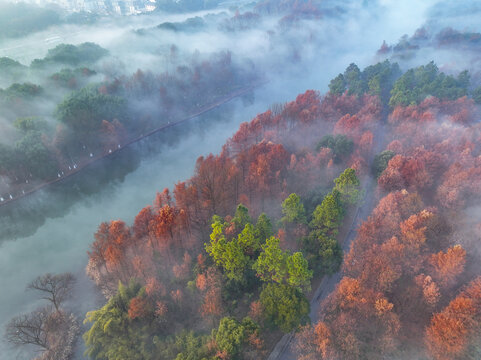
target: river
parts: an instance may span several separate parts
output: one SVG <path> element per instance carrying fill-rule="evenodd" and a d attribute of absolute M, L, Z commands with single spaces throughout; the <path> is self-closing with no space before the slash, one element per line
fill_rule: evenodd
<path fill-rule="evenodd" d="M 161 144 L 157 154 L 150 153 L 141 160 L 136 170 L 125 176 L 123 180 L 115 180 L 96 193 L 83 198 L 66 210 L 63 216 L 48 219 L 37 229 L 33 235 L 0 243 L 0 323 L 2 327 L 15 314 L 28 311 L 43 303 L 36 300 L 35 294 L 25 290 L 26 284 L 38 275 L 49 272 L 58 273 L 69 271 L 77 275 L 78 279 L 74 301 L 68 304 L 79 315 L 95 308 L 101 300 L 95 292 L 92 284 L 84 275 L 89 245 L 93 240 L 93 235 L 100 222 L 119 218 L 130 224 L 140 209 L 152 203 L 156 193 L 166 187 L 172 188 L 177 181 L 189 178 L 193 173 L 195 162 L 199 155 L 219 152 L 226 139 L 231 136 L 241 122 L 249 119 L 264 108 L 257 102 L 244 108 L 240 99 L 217 110 L 218 115 L 224 111 L 229 120 L 216 118 L 214 123 L 180 138 L 176 144 Z M 11 349 L 6 343 L 0 342 L 0 359 L 30 359 L 29 353 Z M 152 147 L 147 139 L 140 147 Z M 207 114 L 201 119 L 205 123 L 211 115 Z M 192 126 L 200 119 L 193 119 Z"/>
<path fill-rule="evenodd" d="M 19 313 L 29 311 L 40 305 L 34 293 L 24 291 L 27 283 L 37 276 L 47 272 L 58 273 L 69 271 L 75 273 L 78 278 L 74 301 L 67 304 L 82 318 L 86 311 L 92 310 L 102 302 L 90 281 L 84 276 L 84 269 L 87 263 L 87 251 L 99 223 L 120 218 L 130 224 L 140 209 L 152 203 L 156 193 L 166 187 L 172 188 L 177 181 L 189 178 L 192 174 L 197 156 L 219 152 L 226 139 L 234 133 L 241 122 L 249 120 L 258 113 L 267 110 L 268 105 L 294 99 L 297 94 L 311 88 L 318 89 L 322 92 L 327 90 L 328 81 L 339 73 L 352 61 L 356 61 L 361 67 L 374 62 L 373 55 L 384 39 L 392 41 L 404 33 L 411 33 L 422 21 L 417 17 L 412 23 L 404 27 L 395 22 L 389 34 L 376 32 L 373 24 L 364 28 L 350 24 L 343 36 L 337 35 L 338 42 L 331 38 L 335 32 L 320 34 L 330 46 L 321 53 L 311 54 L 311 59 L 303 68 L 304 73 L 285 71 L 284 78 L 274 82 L 275 75 L 271 76 L 271 83 L 263 89 L 256 92 L 255 101 L 249 105 L 244 105 L 240 99 L 202 116 L 201 122 L 206 126 L 200 126 L 186 134 L 178 133 L 178 140 L 173 143 L 152 145 L 148 139 L 135 146 L 158 149 L 141 159 L 131 172 L 122 176 L 66 207 L 64 211 L 56 211 L 56 217 L 43 220 L 30 235 L 11 239 L 0 243 L 0 324 L 2 328 L 9 319 Z M 32 359 L 31 352 L 11 349 L 5 342 L 0 342 L 0 359 Z M 382 20 L 388 23 L 393 17 L 386 17 Z M 190 121 L 193 127 L 198 119 Z M 41 198 L 42 193 L 33 195 Z M 81 354 L 81 346 L 77 352 Z"/>

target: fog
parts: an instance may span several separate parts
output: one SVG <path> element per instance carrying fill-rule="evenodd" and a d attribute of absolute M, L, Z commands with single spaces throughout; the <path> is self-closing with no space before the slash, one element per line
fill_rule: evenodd
<path fill-rule="evenodd" d="M 405 34 L 412 35 L 419 28 L 428 24 L 434 29 L 457 25 L 462 20 L 462 29 L 479 30 L 468 9 L 461 15 L 436 23 L 443 9 L 457 8 L 458 2 L 442 1 L 440 7 L 433 7 L 437 2 L 433 0 L 420 2 L 415 0 L 404 1 L 386 0 L 357 2 L 332 0 L 323 2 L 327 10 L 339 5 L 344 10 L 335 16 L 327 15 L 317 20 L 304 20 L 286 30 L 279 25 L 280 16 L 265 17 L 250 29 L 231 32 L 221 30 L 218 25 L 235 14 L 227 6 L 216 10 L 185 14 L 153 14 L 111 19 L 103 19 L 93 26 L 61 25 L 21 38 L 0 41 L 0 56 L 7 56 L 28 66 L 33 59 L 44 57 L 49 49 L 60 43 L 79 44 L 85 42 L 94 42 L 109 50 L 110 55 L 93 65 L 102 75 L 116 73 L 129 76 L 138 69 L 155 72 L 174 71 L 175 67 L 196 57 L 227 50 L 231 51 L 233 61 L 243 65 L 252 64 L 269 82 L 255 92 L 254 103 L 245 107 L 239 100 L 226 114 L 202 131 L 181 136 L 175 145 L 163 145 L 157 155 L 147 155 L 133 172 L 77 202 L 60 217 L 47 219 L 31 236 L 11 239 L 0 244 L 0 327 L 16 314 L 33 309 L 36 305 L 35 295 L 25 291 L 25 285 L 36 276 L 48 272 L 56 273 L 69 271 L 78 275 L 80 279 L 76 292 L 83 295 L 80 300 L 69 304 L 81 320 L 86 311 L 94 309 L 101 299 L 96 296 L 92 285 L 84 274 L 88 249 L 98 225 L 103 221 L 121 219 L 130 224 L 140 209 L 151 203 L 157 192 L 191 176 L 198 156 L 220 151 L 227 138 L 233 134 L 241 123 L 268 109 L 272 103 L 282 103 L 311 88 L 326 92 L 329 81 L 354 61 L 361 69 L 381 59 L 376 53 L 383 41 L 393 45 Z M 403 68 L 420 65 L 434 59 L 442 70 L 447 69 L 456 72 L 472 67 L 475 57 L 468 58 L 453 54 L 447 50 L 421 49 L 415 57 L 400 61 Z M 204 18 L 206 27 L 198 31 L 172 31 L 152 28 L 164 22 L 182 22 L 194 16 Z M 32 353 L 13 350 L 3 341 L 0 345 L 0 358 L 5 359 L 30 359 Z M 52 113 L 60 95 L 56 94 L 51 101 L 42 103 L 42 113 L 54 124 L 55 120 L 47 115 Z M 181 61 L 172 65 L 166 57 L 172 44 L 178 47 Z M 11 131 L 10 125 L 4 123 L 0 113 L 0 126 L 5 134 Z M 9 142 L 11 138 L 1 137 L 0 142 Z M 209 120 L 209 112 L 203 118 Z"/>
<path fill-rule="evenodd" d="M 75 274 L 81 279 L 78 284 L 83 288 L 75 291 L 82 296 L 74 303 L 73 311 L 81 317 L 88 311 L 95 309 L 98 300 L 92 290 L 92 283 L 86 290 L 83 286 L 90 283 L 85 280 L 84 269 L 87 262 L 87 251 L 93 235 L 101 221 L 113 219 L 122 219 L 128 222 L 132 222 L 136 214 L 145 206 L 152 203 L 156 193 L 166 187 L 170 187 L 180 179 L 188 178 L 192 173 L 201 145 L 203 153 L 218 153 L 225 140 L 244 118 L 236 115 L 230 119 L 208 127 L 206 131 L 189 135 L 175 146 L 162 146 L 157 156 L 145 159 L 135 172 L 126 176 L 122 183 L 114 184 L 95 195 L 84 199 L 77 204 L 62 218 L 50 219 L 32 236 L 12 241 L 2 242 L 0 249 L 0 286 L 5 290 L 0 293 L 0 303 L 3 305 L 0 312 L 0 321 L 2 328 L 15 312 L 31 311 L 36 306 L 35 295 L 25 291 L 25 286 L 34 278 L 40 274 L 48 272 L 56 273 L 69 271 Z M 29 359 L 29 354 L 22 354 L 12 349 L 2 341 L 0 347 L 1 359 Z M 237 102 L 234 114 L 245 114 L 250 117 L 263 110 L 260 104 L 246 108 Z"/>
<path fill-rule="evenodd" d="M 447 30 L 453 30 L 460 33 L 475 34 L 481 32 L 481 27 L 478 20 L 481 9 L 479 2 L 471 2 L 463 3 L 452 1 L 440 1 L 429 5 L 426 11 L 426 20 L 417 28 L 425 33 L 421 37 L 417 36 L 417 32 L 405 32 L 404 37 L 391 42 L 386 40 L 387 44 L 394 46 L 407 41 L 413 48 L 406 50 L 394 51 L 385 56 L 381 55 L 380 59 L 387 58 L 399 62 L 402 68 L 406 69 L 424 64 L 434 60 L 440 69 L 449 74 L 456 74 L 464 70 L 469 70 L 474 81 L 479 83 L 479 45 L 470 42 L 469 36 L 463 40 L 450 43 L 442 44 L 438 38 Z"/>

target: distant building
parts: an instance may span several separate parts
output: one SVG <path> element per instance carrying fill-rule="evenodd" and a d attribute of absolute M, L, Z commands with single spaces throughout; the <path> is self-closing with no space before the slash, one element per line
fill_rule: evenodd
<path fill-rule="evenodd" d="M 122 15 L 132 15 L 151 11 L 155 10 L 155 0 L 24 0 L 21 2 L 29 2 L 41 6 L 49 4 L 54 4 L 69 12 L 76 12 L 83 11 L 103 15 L 111 14 Z"/>

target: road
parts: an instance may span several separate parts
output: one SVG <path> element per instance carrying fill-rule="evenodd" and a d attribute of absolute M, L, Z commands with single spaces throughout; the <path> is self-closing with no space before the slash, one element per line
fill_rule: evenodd
<path fill-rule="evenodd" d="M 364 200 L 358 208 L 354 216 L 348 232 L 344 239 L 340 241 L 344 254 L 348 252 L 352 242 L 357 234 L 357 230 L 360 225 L 370 214 L 376 204 L 374 194 L 377 183 L 376 179 L 371 176 L 366 176 L 363 180 Z M 319 318 L 320 305 L 335 288 L 342 278 L 342 272 L 340 271 L 330 276 L 324 276 L 319 286 L 315 292 L 310 303 L 310 315 L 311 323 L 316 323 Z M 293 360 L 297 359 L 293 348 L 294 340 L 294 333 L 289 333 L 284 335 L 274 348 L 266 360 Z M 384 149 L 384 127 L 381 123 L 375 133 L 375 139 L 377 140 L 374 145 L 371 157 L 369 160 L 369 170 L 371 167 L 374 156 Z"/>

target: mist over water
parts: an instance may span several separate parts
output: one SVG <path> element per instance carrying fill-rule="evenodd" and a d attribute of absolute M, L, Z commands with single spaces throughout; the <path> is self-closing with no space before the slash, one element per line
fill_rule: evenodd
<path fill-rule="evenodd" d="M 87 251 L 100 222 L 112 219 L 122 219 L 130 223 L 141 208 L 151 203 L 156 193 L 166 187 L 171 187 L 180 179 L 187 179 L 192 173 L 201 147 L 202 153 L 219 152 L 225 140 L 245 118 L 235 116 L 227 121 L 208 126 L 205 132 L 191 134 L 181 140 L 178 144 L 171 146 L 162 146 L 157 157 L 149 157 L 142 162 L 136 171 L 126 176 L 124 181 L 105 188 L 97 194 L 86 198 L 74 205 L 64 217 L 46 220 L 45 224 L 37 230 L 33 236 L 4 242 L 0 245 L 0 285 L 2 289 L 0 293 L 0 302 L 3 306 L 0 311 L 0 321 L 2 328 L 15 313 L 33 310 L 37 304 L 34 294 L 25 291 L 25 286 L 34 278 L 40 274 L 48 272 L 55 273 L 72 272 L 80 278 L 78 285 L 83 287 L 89 284 L 85 279 L 84 271 L 87 261 Z M 81 297 L 75 301 L 73 311 L 82 316 L 87 312 L 95 308 L 96 295 L 92 292 L 93 286 L 91 282 L 89 287 L 75 290 Z M 246 114 L 253 116 L 262 109 L 258 104 L 246 108 L 237 102 L 235 114 Z M 0 346 L 1 359 L 11 359 L 15 358 L 8 345 L 1 341 Z M 29 354 L 25 354 L 18 359 L 29 359 Z"/>
<path fill-rule="evenodd" d="M 117 181 L 93 195 L 87 196 L 69 209 L 64 216 L 47 220 L 33 235 L 0 243 L 0 286 L 3 290 L 0 294 L 0 326 L 3 331 L 4 325 L 16 314 L 30 311 L 44 303 L 37 300 L 34 293 L 25 290 L 27 284 L 37 276 L 48 272 L 53 273 L 72 272 L 78 277 L 73 299 L 66 306 L 83 320 L 86 312 L 94 309 L 106 301 L 99 293 L 94 291 L 94 285 L 87 277 L 84 270 L 88 260 L 87 252 L 93 240 L 93 235 L 102 221 L 121 219 L 128 223 L 132 223 L 135 217 L 142 208 L 152 203 L 156 193 L 166 187 L 171 188 L 177 181 L 189 178 L 193 173 L 196 161 L 199 156 L 211 153 L 219 153 L 227 138 L 233 134 L 241 123 L 266 110 L 267 105 L 279 100 L 286 101 L 296 95 L 301 90 L 294 88 L 286 93 L 273 91 L 270 83 L 267 88 L 255 92 L 255 103 L 248 105 L 239 100 L 221 106 L 217 115 L 222 119 L 211 119 L 212 114 L 208 113 L 201 117 L 203 122 L 211 122 L 204 128 L 198 125 L 199 118 L 188 121 L 198 130 L 181 137 L 175 145 L 153 143 L 160 148 L 156 155 L 150 154 L 145 157 L 135 171 L 127 175 L 123 181 Z M 2 339 L 0 343 L 0 359 L 31 359 L 31 353 L 26 349 L 14 349 Z M 82 359 L 83 345 L 80 339 L 75 358 Z M 148 147 L 149 139 L 145 139 L 146 145 Z"/>
<path fill-rule="evenodd" d="M 383 41 L 394 44 L 403 34 L 411 34 L 426 22 L 428 10 L 436 1 L 400 1 L 382 0 L 374 4 L 367 2 L 364 6 L 349 4 L 349 15 L 305 22 L 306 26 L 288 34 L 277 33 L 275 42 L 270 42 L 266 31 L 272 24 L 239 34 L 230 34 L 212 30 L 189 34 L 170 34 L 164 31 L 158 31 L 164 45 L 175 44 L 186 52 L 198 50 L 208 52 L 230 49 L 236 57 L 253 58 L 266 73 L 269 83 L 255 93 L 255 103 L 246 107 L 236 100 L 234 111 L 228 112 L 229 118 L 208 126 L 205 131 L 183 136 L 176 145 L 162 147 L 157 155 L 144 158 L 137 169 L 120 182 L 115 182 L 78 202 L 62 217 L 47 220 L 33 235 L 0 243 L 0 324 L 1 328 L 15 314 L 32 310 L 37 304 L 34 294 L 25 291 L 26 284 L 38 275 L 48 272 L 59 273 L 68 271 L 78 275 L 79 281 L 75 292 L 81 297 L 72 306 L 80 318 L 88 311 L 94 309 L 98 299 L 92 291 L 93 286 L 83 273 L 87 262 L 87 251 L 99 223 L 120 218 L 130 225 L 139 210 L 153 201 L 156 192 L 166 187 L 171 188 L 177 181 L 187 179 L 192 175 L 197 157 L 210 153 L 218 153 L 228 137 L 232 135 L 241 123 L 268 109 L 269 105 L 290 100 L 307 89 L 327 90 L 328 81 L 341 72 L 353 61 L 361 68 L 376 61 L 375 53 Z M 130 32 L 135 29 L 151 27 L 165 21 L 183 21 L 193 14 L 163 15 L 141 16 L 125 20 L 125 24 L 106 24 L 94 27 L 61 26 L 18 40 L 0 42 L 0 57 L 6 54 L 25 63 L 44 56 L 50 45 L 45 39 L 59 35 L 62 42 L 78 43 L 91 41 L 107 48 L 126 63 L 132 71 L 153 64 L 147 56 L 138 56 L 143 46 L 149 54 L 149 36 L 144 42 L 129 48 L 126 44 L 137 37 Z M 303 40 L 309 32 L 316 40 L 303 44 L 299 62 L 280 67 L 298 37 Z M 30 359 L 32 354 L 15 351 L 2 341 L 0 345 L 0 359 Z M 413 61 L 423 63 L 429 54 Z M 337 2 L 326 1 L 326 7 Z M 193 15 L 202 16 L 208 12 Z M 269 72 L 271 63 L 274 70 Z M 239 41 L 233 38 L 240 35 Z M 209 113 L 203 117 L 209 119 Z"/>
<path fill-rule="evenodd" d="M 57 26 L 53 26 L 43 31 L 37 32 L 22 38 L 6 39 L 0 40 L 0 56 L 8 56 L 26 65 L 36 58 L 40 58 L 44 57 L 48 50 L 61 43 L 67 43 L 75 45 L 85 42 L 95 42 L 102 46 L 107 46 L 121 39 L 128 40 L 124 37 L 134 30 L 141 28 L 150 28 L 164 22 L 181 22 L 191 17 L 199 16 L 226 11 L 223 9 L 218 10 L 204 11 L 192 13 L 174 14 L 165 13 L 141 15 L 124 18 L 104 18 L 96 24 L 91 26 L 85 25 L 68 24 Z M 124 43 L 124 51 L 130 50 L 125 48 L 126 44 Z"/>

